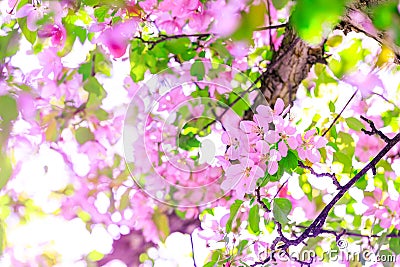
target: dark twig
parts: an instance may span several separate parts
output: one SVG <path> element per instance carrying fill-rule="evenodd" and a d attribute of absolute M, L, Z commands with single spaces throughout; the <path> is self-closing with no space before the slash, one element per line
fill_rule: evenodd
<path fill-rule="evenodd" d="M 371 136 L 376 134 L 387 143 L 390 141 L 390 138 L 388 137 L 379 130 L 376 127 L 373 121 L 370 120 L 363 116 L 360 116 L 361 119 L 367 122 L 372 130 L 370 131 L 369 131 L 365 129 L 361 129 L 364 133 Z"/>
<path fill-rule="evenodd" d="M 312 223 L 306 228 L 300 236 L 294 239 L 289 239 L 283 235 L 281 225 L 277 223 L 277 230 L 279 235 L 273 242 L 271 246 L 271 250 L 275 252 L 278 242 L 283 242 L 284 244 L 279 246 L 280 249 L 285 251 L 291 246 L 296 246 L 303 242 L 309 238 L 316 237 L 322 233 L 326 233 L 331 230 L 324 230 L 323 227 L 325 223 L 330 211 L 336 204 L 348 191 L 351 187 L 371 169 L 373 169 L 376 165 L 396 144 L 400 142 L 400 131 L 391 139 L 389 139 L 386 145 L 371 161 L 348 182 L 343 186 L 341 187 L 339 191 L 333 198 L 322 210 Z M 273 258 L 273 254 L 271 257 L 267 257 L 264 261 L 259 261 L 250 266 L 256 266 L 265 264 Z M 339 234 L 335 232 L 335 237 Z M 346 234 L 343 231 L 342 235 Z"/>
<path fill-rule="evenodd" d="M 266 212 L 270 212 L 271 211 L 263 201 L 262 201 L 260 193 L 260 188 L 259 186 L 255 189 L 257 201 L 263 208 Z"/>
<path fill-rule="evenodd" d="M 198 41 L 206 39 L 209 37 L 213 36 L 215 34 L 209 33 L 201 33 L 197 34 L 188 34 L 168 35 L 160 35 L 154 40 L 144 40 L 142 36 L 138 36 L 134 38 L 141 40 L 144 43 L 148 44 L 150 50 L 154 48 L 154 46 L 158 44 L 159 43 L 169 40 L 176 39 L 194 37 L 196 37 Z"/>
<path fill-rule="evenodd" d="M 364 235 L 359 233 L 349 232 L 344 229 L 340 232 L 339 232 L 332 230 L 325 229 L 321 229 L 320 232 L 320 233 L 324 233 L 334 235 L 336 238 L 337 239 L 341 237 L 342 236 L 350 236 L 364 238 L 378 238 L 382 236 L 377 234 L 373 235 Z M 400 232 L 396 234 L 391 234 L 385 235 L 385 237 L 390 238 L 400 238 Z M 296 225 L 297 228 L 306 229 L 307 229 L 307 226 Z"/>
<path fill-rule="evenodd" d="M 273 198 L 274 199 L 275 199 L 283 188 L 287 183 L 289 181 L 289 177 L 278 189 L 276 193 Z"/>
<path fill-rule="evenodd" d="M 352 186 L 381 160 L 389 151 L 392 148 L 400 141 L 400 132 L 394 138 L 390 139 L 386 146 L 360 171 L 346 184 L 342 186 L 340 190 L 333 198 L 323 209 L 311 225 L 307 227 L 303 233 L 296 239 L 288 240 L 284 243 L 283 249 L 287 249 L 291 246 L 296 246 L 302 242 L 306 239 L 310 237 L 314 237 L 318 236 L 321 232 L 323 226 L 330 211 L 336 204 Z"/>
<path fill-rule="evenodd" d="M 195 259 L 194 246 L 193 241 L 192 234 L 190 234 L 191 247 L 192 251 L 192 255 L 193 263 L 194 267 L 197 267 Z"/>
<path fill-rule="evenodd" d="M 337 121 L 341 116 L 344 111 L 350 103 L 351 101 L 355 96 L 358 90 L 356 90 L 346 104 L 338 115 L 337 115 L 328 128 L 329 129 L 326 129 L 322 135 L 323 136 L 325 136 Z"/>
<path fill-rule="evenodd" d="M 279 24 L 266 26 L 260 27 L 255 29 L 254 31 L 261 31 L 274 29 L 283 28 L 288 26 L 288 23 L 282 23 L 284 24 Z"/>
<path fill-rule="evenodd" d="M 337 187 L 339 189 L 343 188 L 342 187 L 337 179 L 336 175 L 333 173 L 316 173 L 311 167 L 304 165 L 304 163 L 300 161 L 298 161 L 298 166 L 304 169 L 305 169 L 309 170 L 312 174 L 318 177 L 330 177 L 333 181 L 333 182 Z"/>

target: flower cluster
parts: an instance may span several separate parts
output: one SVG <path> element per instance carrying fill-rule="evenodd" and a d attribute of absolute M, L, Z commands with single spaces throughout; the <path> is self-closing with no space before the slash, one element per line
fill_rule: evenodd
<path fill-rule="evenodd" d="M 287 156 L 289 149 L 297 152 L 299 158 L 314 163 L 319 162 L 321 158 L 319 149 L 324 147 L 328 141 L 324 138 L 316 135 L 315 130 L 310 130 L 303 134 L 297 132 L 288 115 L 289 109 L 284 109 L 284 103 L 282 99 L 278 99 L 275 104 L 274 108 L 267 106 L 260 105 L 256 110 L 257 111 L 252 121 L 241 121 L 238 131 L 231 131 L 224 136 L 223 141 L 229 147 L 227 151 L 227 157 L 232 160 L 237 160 L 240 162 L 233 164 L 224 164 L 226 178 L 222 185 L 222 189 L 226 191 L 231 189 L 235 190 L 239 198 L 243 198 L 246 193 L 252 193 L 255 189 L 257 180 L 263 177 L 267 174 L 272 175 L 276 174 L 278 170 L 280 160 Z"/>

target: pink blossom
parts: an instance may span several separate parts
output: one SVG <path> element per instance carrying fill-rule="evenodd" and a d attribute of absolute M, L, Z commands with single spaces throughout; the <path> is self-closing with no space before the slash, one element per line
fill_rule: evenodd
<path fill-rule="evenodd" d="M 236 191 L 238 198 L 243 198 L 246 193 L 252 193 L 254 190 L 256 185 L 256 181 L 260 178 L 264 176 L 264 171 L 258 166 L 250 159 L 245 159 L 238 164 L 232 165 L 226 170 L 226 180 L 222 181 L 221 188 L 226 191 L 233 189 Z"/>
<path fill-rule="evenodd" d="M 288 110 L 289 109 L 284 110 L 284 104 L 283 100 L 279 98 L 276 102 L 274 106 L 274 109 L 271 109 L 271 107 L 263 105 L 258 106 L 256 110 L 257 112 L 258 113 L 254 115 L 254 120 L 267 129 L 268 129 L 269 123 L 274 122 L 283 116 Z"/>
<path fill-rule="evenodd" d="M 374 192 L 372 198 L 371 196 L 367 196 L 363 199 L 362 203 L 368 206 L 367 212 L 366 210 L 364 214 L 366 216 L 374 214 L 375 212 L 379 207 L 379 203 L 381 202 L 382 198 L 382 191 L 380 188 L 376 188 Z"/>
<path fill-rule="evenodd" d="M 117 24 L 112 27 L 105 30 L 101 33 L 97 40 L 108 48 L 109 52 L 116 58 L 122 57 L 125 53 L 131 37 L 135 34 L 137 27 L 137 21 L 132 19 L 127 21 L 123 22 Z"/>
<path fill-rule="evenodd" d="M 379 138 L 375 136 L 371 136 L 364 134 L 363 134 L 359 136 L 359 139 L 356 146 L 355 147 L 355 154 L 361 162 L 365 162 L 369 161 L 370 157 L 371 157 L 378 153 L 378 152 L 382 147 L 383 143 Z"/>
<path fill-rule="evenodd" d="M 225 228 L 225 227 L 230 215 L 228 212 L 227 214 L 225 214 L 219 218 L 210 214 L 205 214 L 201 223 L 201 227 L 202 229 L 203 230 L 199 231 L 198 236 L 203 239 L 208 241 L 210 240 L 219 241 L 223 239 L 226 233 Z"/>
<path fill-rule="evenodd" d="M 55 80 L 57 80 L 58 79 L 63 67 L 62 62 L 61 64 L 61 59 L 57 54 L 58 50 L 55 47 L 51 47 L 38 54 L 38 57 L 40 65 L 43 66 L 43 76 L 48 78 L 51 73 L 55 76 L 51 77 Z"/>
<path fill-rule="evenodd" d="M 16 18 L 20 18 L 27 17 L 27 26 L 30 31 L 36 31 L 38 28 L 37 22 L 41 19 L 43 18 L 44 12 L 42 8 L 40 7 L 33 6 L 32 4 L 26 4 L 18 10 L 16 14 Z"/>
<path fill-rule="evenodd" d="M 42 27 L 42 28 L 38 30 L 38 36 L 41 38 L 47 38 L 51 37 L 52 44 L 56 46 L 61 45 L 62 45 L 66 38 L 66 32 L 65 28 L 61 25 L 55 24 L 47 24 Z"/>
<path fill-rule="evenodd" d="M 159 99 L 158 102 L 159 108 L 158 106 L 158 111 L 166 111 L 166 110 L 170 111 L 172 110 L 180 104 L 188 99 L 189 99 L 189 97 L 185 95 L 181 87 L 179 87 L 171 90 Z"/>
<path fill-rule="evenodd" d="M 255 142 L 264 138 L 265 131 L 263 126 L 255 122 L 251 121 L 241 121 L 240 124 L 240 129 L 248 135 L 249 139 Z"/>
<path fill-rule="evenodd" d="M 355 87 L 359 90 L 363 98 L 370 96 L 373 91 L 376 87 L 384 88 L 384 86 L 381 80 L 377 74 L 375 72 L 365 73 L 359 70 L 345 77 L 343 80 L 349 84 Z"/>
<path fill-rule="evenodd" d="M 315 136 L 315 128 L 314 130 L 310 130 L 306 132 L 303 137 L 301 134 L 298 134 L 296 138 L 299 145 L 297 149 L 298 153 L 298 156 L 303 160 L 308 160 L 313 163 L 320 161 L 321 156 L 319 151 L 318 150 L 318 149 L 323 147 L 327 144 L 327 140 L 324 138 L 319 136 Z"/>
<path fill-rule="evenodd" d="M 246 144 L 247 144 L 246 140 L 246 136 L 240 133 L 240 131 L 231 131 L 229 132 L 230 133 L 226 132 L 223 133 L 221 138 L 223 143 L 229 147 L 227 151 L 227 155 L 229 156 L 229 159 L 235 160 L 239 158 L 241 154 L 242 155 L 243 151 L 247 151 Z"/>
<path fill-rule="evenodd" d="M 256 143 L 256 153 L 260 165 L 263 169 L 267 169 L 268 173 L 272 175 L 276 173 L 278 169 L 278 162 L 281 158 L 281 156 L 279 152 L 275 149 L 270 149 L 270 145 L 266 142 L 262 140 L 261 140 Z M 265 165 L 268 164 L 267 166 Z"/>
<path fill-rule="evenodd" d="M 271 144 L 273 144 L 279 142 L 278 145 L 279 153 L 284 157 L 286 157 L 288 151 L 288 147 L 289 147 L 293 150 L 297 148 L 298 144 L 297 140 L 295 136 L 296 131 L 295 127 L 292 126 L 286 121 L 281 118 L 277 118 L 276 123 L 275 130 L 271 130 L 267 132 L 265 136 L 265 140 Z"/>

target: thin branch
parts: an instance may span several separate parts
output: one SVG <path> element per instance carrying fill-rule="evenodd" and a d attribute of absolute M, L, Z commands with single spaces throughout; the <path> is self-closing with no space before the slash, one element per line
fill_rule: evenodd
<path fill-rule="evenodd" d="M 279 193 L 287 183 L 289 181 L 289 177 L 278 189 L 276 193 L 273 198 L 274 200 L 278 195 Z"/>
<path fill-rule="evenodd" d="M 311 167 L 304 165 L 304 163 L 300 161 L 298 161 L 298 166 L 304 169 L 306 169 L 310 171 L 311 173 L 317 177 L 330 177 L 333 181 L 333 182 L 337 187 L 339 189 L 343 188 L 342 187 L 337 179 L 336 175 L 333 173 L 316 173 Z"/>
<path fill-rule="evenodd" d="M 306 239 L 310 237 L 314 237 L 318 236 L 321 232 L 323 226 L 330 211 L 336 204 L 353 185 L 371 169 L 388 153 L 390 149 L 394 147 L 400 140 L 400 132 L 394 138 L 390 139 L 386 146 L 360 171 L 345 185 L 339 191 L 333 198 L 324 208 L 310 226 L 306 228 L 304 232 L 296 239 L 288 240 L 284 245 L 284 250 L 291 246 L 295 246 L 299 244 Z"/>
<path fill-rule="evenodd" d="M 268 24 L 271 25 L 272 23 L 271 14 L 270 9 L 271 11 L 270 4 L 270 0 L 265 1 L 267 2 L 267 10 L 268 20 Z M 275 50 L 273 45 L 272 38 L 272 31 L 270 31 L 268 32 L 269 36 L 269 46 L 272 51 L 274 51 Z"/>
<path fill-rule="evenodd" d="M 158 39 L 152 40 L 144 40 L 142 36 L 136 36 L 135 38 L 140 40 L 144 43 L 149 44 L 149 48 L 150 50 L 154 48 L 154 46 L 158 44 L 159 43 L 169 40 L 176 39 L 194 37 L 196 37 L 198 41 L 206 39 L 214 35 L 213 33 L 200 33 L 198 34 L 188 34 L 168 35 L 163 35 L 163 34 L 156 37 Z"/>
<path fill-rule="evenodd" d="M 272 25 L 260 27 L 255 29 L 254 31 L 261 31 L 274 29 L 283 28 L 287 27 L 289 24 L 287 23 L 284 23 L 280 24 Z"/>
<path fill-rule="evenodd" d="M 271 211 L 263 201 L 262 201 L 260 193 L 260 188 L 259 186 L 255 189 L 257 202 L 261 205 L 266 212 L 271 212 Z"/>
<path fill-rule="evenodd" d="M 365 129 L 361 129 L 364 133 L 371 136 L 376 134 L 387 143 L 390 141 L 390 138 L 388 137 L 379 130 L 376 127 L 373 121 L 370 120 L 363 116 L 360 116 L 360 118 L 368 123 L 372 130 L 370 131 L 369 131 Z"/>
<path fill-rule="evenodd" d="M 339 237 L 339 238 L 344 235 L 346 236 L 350 236 L 364 238 L 378 238 L 382 236 L 380 235 L 375 234 L 373 235 L 365 235 L 358 233 L 353 232 L 349 232 L 344 229 L 340 232 L 339 232 L 332 230 L 325 229 L 321 229 L 320 232 L 321 233 L 325 233 L 334 235 L 335 237 Z M 396 234 L 391 234 L 385 235 L 385 237 L 390 238 L 400 238 L 400 232 Z M 308 228 L 306 226 L 296 225 L 297 228 L 306 229 Z"/>
<path fill-rule="evenodd" d="M 325 136 L 330 130 L 337 121 L 341 116 L 344 111 L 350 103 L 355 96 L 358 91 L 359 90 L 356 90 L 351 97 L 347 102 L 339 114 L 337 115 L 328 128 L 329 129 L 326 129 L 322 135 L 323 136 Z"/>
<path fill-rule="evenodd" d="M 281 225 L 277 223 L 277 230 L 279 235 L 273 242 L 271 246 L 271 250 L 275 252 L 277 243 L 281 241 L 285 244 L 279 247 L 280 249 L 285 251 L 291 246 L 296 246 L 303 242 L 304 240 L 312 237 L 316 237 L 322 233 L 326 233 L 331 230 L 324 230 L 323 227 L 330 211 L 336 204 L 348 191 L 353 185 L 371 169 L 400 141 L 400 131 L 394 138 L 390 139 L 386 145 L 368 164 L 351 179 L 348 183 L 341 187 L 340 191 L 336 194 L 333 198 L 323 209 L 311 224 L 310 226 L 306 227 L 303 233 L 298 237 L 294 239 L 289 239 L 283 235 Z M 268 256 L 264 261 L 259 261 L 250 266 L 256 266 L 265 264 L 272 259 Z M 335 232 L 335 237 L 339 234 Z"/>
<path fill-rule="evenodd" d="M 191 233 L 190 236 L 191 246 L 192 252 L 193 266 L 196 267 L 197 267 L 195 259 L 194 248 L 193 240 L 192 235 Z"/>

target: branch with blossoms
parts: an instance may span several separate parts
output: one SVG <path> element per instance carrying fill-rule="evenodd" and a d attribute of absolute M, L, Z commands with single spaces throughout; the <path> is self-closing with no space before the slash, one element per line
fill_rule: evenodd
<path fill-rule="evenodd" d="M 278 226 L 278 236 L 273 243 L 271 248 L 272 250 L 279 249 L 286 251 L 289 247 L 298 245 L 309 238 L 314 238 L 324 233 L 329 233 L 333 234 L 333 232 L 328 230 L 322 229 L 325 223 L 329 213 L 336 204 L 348 191 L 352 186 L 370 170 L 371 170 L 375 173 L 376 164 L 398 143 L 400 142 L 400 132 L 392 138 L 389 138 L 376 128 L 372 121 L 371 121 L 363 117 L 362 118 L 368 122 L 372 130 L 370 131 L 363 129 L 366 134 L 375 134 L 382 138 L 386 142 L 386 146 L 360 171 L 345 185 L 341 186 L 339 191 L 327 205 L 323 209 L 311 224 L 311 225 L 306 228 L 300 236 L 294 239 L 290 239 L 283 234 L 280 223 Z M 268 258 L 263 261 L 257 262 L 252 266 L 257 266 L 268 262 L 271 258 Z M 298 262 L 297 259 L 292 259 L 303 265 L 310 265 L 311 263 Z M 284 243 L 278 247 L 276 246 L 280 242 Z M 300 163 L 300 167 L 304 167 L 304 164 Z M 333 175 L 325 174 L 325 175 L 333 177 Z M 338 237 L 338 235 L 335 231 L 335 236 Z M 316 174 L 313 170 L 312 174 Z"/>

